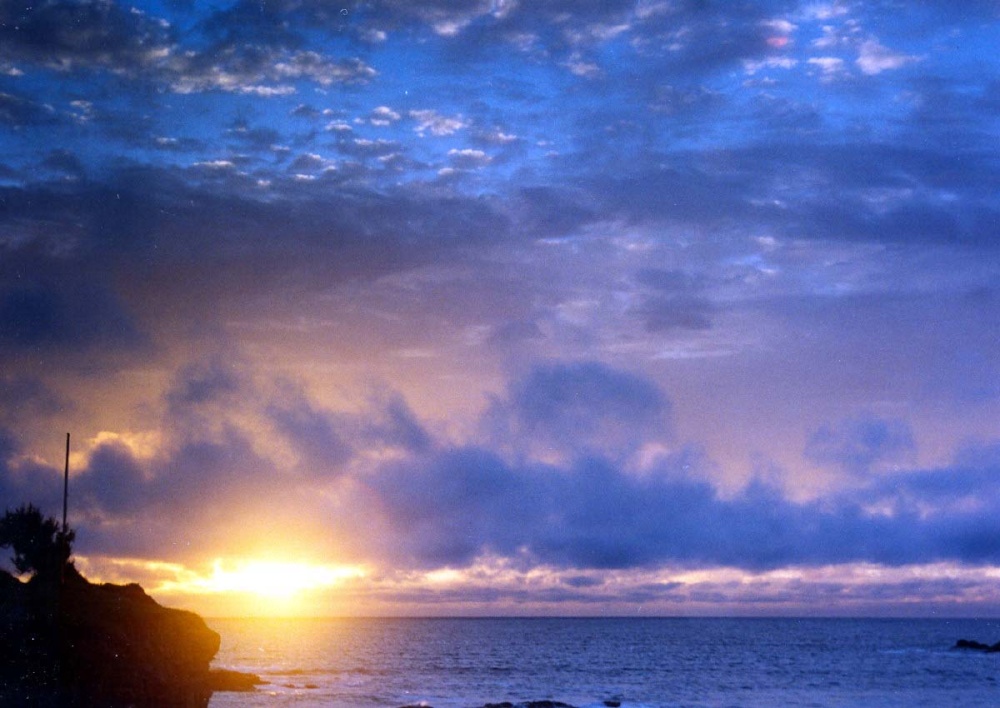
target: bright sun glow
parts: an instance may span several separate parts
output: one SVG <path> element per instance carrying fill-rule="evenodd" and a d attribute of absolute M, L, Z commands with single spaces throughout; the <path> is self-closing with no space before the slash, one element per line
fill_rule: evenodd
<path fill-rule="evenodd" d="M 211 575 L 195 583 L 201 591 L 213 593 L 247 593 L 273 599 L 288 599 L 302 592 L 333 587 L 348 579 L 360 577 L 364 574 L 359 568 L 344 566 L 316 565 L 300 562 L 252 560 L 228 562 L 216 559 Z"/>

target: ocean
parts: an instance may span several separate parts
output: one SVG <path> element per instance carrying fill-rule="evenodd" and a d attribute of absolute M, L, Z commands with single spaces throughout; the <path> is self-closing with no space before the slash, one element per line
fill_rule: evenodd
<path fill-rule="evenodd" d="M 398 708 L 407 704 L 442 708 L 480 708 L 488 703 L 552 700 L 583 708 L 597 708 L 618 703 L 624 708 L 823 706 L 905 707 L 1000 704 L 1000 655 L 952 650 L 956 639 L 967 638 L 989 643 L 1000 641 L 1000 620 L 661 618 L 564 618 L 414 619 L 220 619 L 207 621 L 223 638 L 216 666 L 257 673 L 269 683 L 253 694 L 219 693 L 212 696 L 211 708 L 242 706 L 352 708 Z"/>

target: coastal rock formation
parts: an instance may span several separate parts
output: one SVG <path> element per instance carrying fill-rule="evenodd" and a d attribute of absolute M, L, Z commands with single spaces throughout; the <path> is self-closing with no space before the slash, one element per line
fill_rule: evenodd
<path fill-rule="evenodd" d="M 258 675 L 225 669 L 210 669 L 209 674 L 209 686 L 212 691 L 243 692 L 253 692 L 259 684 L 266 683 Z M 316 687 L 311 684 L 307 684 L 305 688 Z"/>
<path fill-rule="evenodd" d="M 220 637 L 195 613 L 161 607 L 137 585 L 91 584 L 69 564 L 62 583 L 38 576 L 23 584 L 7 572 L 0 572 L 0 705 L 85 706 L 175 706 L 179 708 L 205 708 L 214 688 L 208 665 L 220 647 Z M 232 684 L 234 676 L 223 677 Z"/>
<path fill-rule="evenodd" d="M 988 653 L 1000 653 L 1000 642 L 990 645 L 973 640 L 959 639 L 954 646 L 953 649 L 973 650 Z"/>

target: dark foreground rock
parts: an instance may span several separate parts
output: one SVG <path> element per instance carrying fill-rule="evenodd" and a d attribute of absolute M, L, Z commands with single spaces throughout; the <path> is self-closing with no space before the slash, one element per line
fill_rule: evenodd
<path fill-rule="evenodd" d="M 990 645 L 973 640 L 959 639 L 952 649 L 981 651 L 987 653 L 1000 653 L 1000 642 Z"/>
<path fill-rule="evenodd" d="M 209 665 L 219 648 L 221 638 L 195 613 L 160 606 L 137 585 L 91 584 L 69 565 L 63 583 L 37 577 L 25 584 L 0 570 L 0 705 L 66 706 L 70 707 L 205 708 L 213 690 L 232 690 L 231 685 L 246 691 L 247 680 L 235 672 L 210 673 Z"/>

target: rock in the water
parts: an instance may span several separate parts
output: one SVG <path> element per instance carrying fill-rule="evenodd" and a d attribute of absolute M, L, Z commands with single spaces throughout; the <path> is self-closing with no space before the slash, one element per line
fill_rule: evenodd
<path fill-rule="evenodd" d="M 973 640 L 959 639 L 954 646 L 953 649 L 960 649 L 980 651 L 987 653 L 1000 653 L 1000 642 L 990 645 Z"/>
<path fill-rule="evenodd" d="M 539 701 L 532 701 L 516 704 L 508 702 L 486 704 L 483 708 L 575 708 L 568 704 L 556 701 L 546 700 Z"/>
<path fill-rule="evenodd" d="M 250 692 L 256 690 L 256 686 L 266 683 L 258 675 L 225 669 L 212 669 L 209 673 L 209 685 L 212 691 L 241 692 Z"/>

